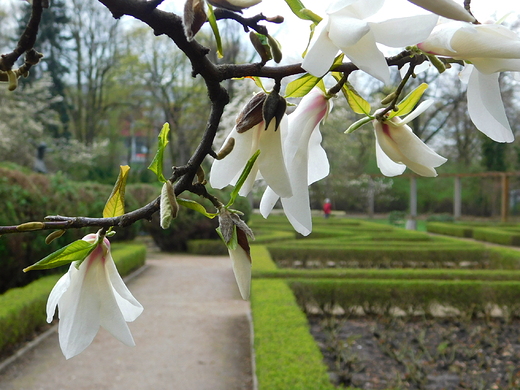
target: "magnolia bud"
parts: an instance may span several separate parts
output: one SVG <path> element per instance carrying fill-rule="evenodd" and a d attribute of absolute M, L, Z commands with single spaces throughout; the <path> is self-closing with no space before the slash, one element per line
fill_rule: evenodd
<path fill-rule="evenodd" d="M 277 130 L 282 119 L 286 111 L 287 105 L 286 100 L 276 91 L 272 91 L 266 99 L 264 103 L 262 108 L 262 112 L 265 123 L 265 131 L 268 128 L 272 120 L 275 119 L 275 131 Z"/>
<path fill-rule="evenodd" d="M 16 228 L 16 230 L 21 231 L 29 231 L 40 230 L 45 228 L 45 224 L 42 222 L 28 222 L 18 225 Z"/>
<path fill-rule="evenodd" d="M 236 11 L 240 12 L 241 10 L 246 9 L 257 4 L 263 0 L 207 0 L 210 4 L 216 7 L 224 8 L 229 10 Z"/>
<path fill-rule="evenodd" d="M 230 154 L 234 147 L 235 143 L 235 139 L 231 137 L 227 141 L 222 147 L 218 153 L 217 154 L 215 159 L 220 160 L 224 158 L 229 154 Z"/>
<path fill-rule="evenodd" d="M 267 93 L 261 92 L 254 95 L 253 97 L 246 105 L 237 117 L 236 122 L 236 128 L 238 133 L 242 133 L 248 130 L 257 125 L 263 121 L 263 117 L 262 108 L 267 98 Z"/>
<path fill-rule="evenodd" d="M 183 22 L 185 34 L 189 41 L 193 40 L 193 39 L 196 34 L 207 20 L 207 16 L 204 8 L 205 4 L 203 0 L 187 0 L 184 7 Z"/>
<path fill-rule="evenodd" d="M 7 71 L 8 80 L 9 86 L 8 84 L 8 89 L 9 91 L 13 91 L 17 88 L 18 84 L 18 78 L 14 71 L 10 70 Z"/>
<path fill-rule="evenodd" d="M 477 20 L 459 4 L 451 0 L 409 0 L 410 2 L 415 4 L 420 7 L 430 11 L 441 16 L 452 19 L 462 21 L 470 22 L 474 22 Z"/>
<path fill-rule="evenodd" d="M 396 95 L 395 91 L 388 95 L 383 99 L 381 100 L 381 104 L 384 105 L 389 104 L 391 101 L 395 99 Z"/>
<path fill-rule="evenodd" d="M 65 232 L 65 230 L 56 230 L 48 235 L 45 240 L 45 243 L 48 245 L 54 241 L 56 239 L 62 236 Z"/>
<path fill-rule="evenodd" d="M 260 55 L 261 59 L 264 64 L 272 58 L 270 46 L 264 44 L 256 32 L 251 31 L 249 34 L 250 40 L 258 54 Z"/>
<path fill-rule="evenodd" d="M 207 182 L 205 179 L 205 173 L 202 167 L 202 166 L 199 165 L 199 166 L 196 173 L 197 177 L 198 184 L 199 183 L 203 185 L 207 184 Z"/>
<path fill-rule="evenodd" d="M 172 183 L 168 179 L 163 185 L 161 193 L 160 202 L 160 225 L 162 229 L 167 229 L 170 225 L 173 218 L 176 218 L 179 208 Z"/>
<path fill-rule="evenodd" d="M 276 63 L 279 63 L 282 59 L 282 55 L 281 46 L 279 42 L 274 38 L 268 34 L 267 33 L 267 38 L 270 46 L 273 59 Z"/>

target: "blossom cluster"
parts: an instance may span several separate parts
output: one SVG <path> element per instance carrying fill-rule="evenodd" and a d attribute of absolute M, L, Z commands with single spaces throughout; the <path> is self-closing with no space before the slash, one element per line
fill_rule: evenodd
<path fill-rule="evenodd" d="M 433 60 L 437 56 L 458 61 L 464 68 L 459 75 L 467 85 L 468 113 L 476 128 L 497 142 L 512 142 L 514 138 L 501 98 L 498 80 L 502 71 L 520 71 L 520 37 L 500 24 L 477 24 L 473 15 L 452 0 L 408 0 L 432 13 L 414 16 L 387 19 L 379 15 L 385 0 L 332 0 L 324 18 L 316 26 L 300 67 L 320 81 L 336 66 L 339 52 L 361 70 L 386 84 L 390 83 L 390 69 L 379 44 L 393 47 L 416 46 L 412 53 L 424 55 Z M 215 189 L 236 184 L 240 195 L 246 196 L 258 179 L 267 185 L 260 202 L 260 213 L 267 218 L 279 200 L 288 219 L 298 233 L 306 236 L 313 231 L 308 187 L 329 175 L 330 166 L 322 142 L 320 127 L 332 108 L 331 98 L 335 96 L 317 81 L 318 86 L 308 89 L 293 111 L 287 115 L 287 102 L 279 94 L 281 86 L 278 81 L 273 91 L 256 93 L 244 106 L 211 168 L 209 182 Z M 91 343 L 101 325 L 126 345 L 135 345 L 127 323 L 136 319 L 144 309 L 124 285 L 114 265 L 108 240 L 99 233 L 82 238 L 92 247 L 82 260 L 73 261 L 68 272 L 58 282 L 50 294 L 47 306 L 47 320 L 51 322 L 58 306 L 60 344 L 66 359 L 77 355 Z M 420 96 L 408 110 L 401 111 L 395 104 L 366 114 L 364 123 L 373 123 L 377 165 L 385 176 L 401 175 L 407 167 L 418 175 L 430 177 L 437 176 L 436 168 L 447 161 L 428 146 L 410 128 L 409 123 L 436 102 L 432 100 L 423 101 L 412 111 Z M 241 295 L 246 300 L 250 293 L 251 262 L 248 240 L 254 234 L 232 209 L 222 205 L 218 207 L 220 233 L 228 248 Z M 214 5 L 235 12 L 254 5 L 262 0 L 207 0 Z M 186 35 L 190 40 L 206 20 L 206 13 L 200 20 L 192 13 Z M 170 191 L 171 203 L 176 201 L 172 186 L 169 181 L 164 188 Z M 189 9 L 193 12 L 204 5 L 193 1 Z M 439 15 L 453 20 L 439 22 Z"/>
<path fill-rule="evenodd" d="M 512 142 L 514 137 L 506 116 L 498 84 L 499 73 L 503 71 L 520 71 L 520 37 L 500 24 L 478 24 L 472 14 L 452 0 L 408 0 L 432 13 L 389 19 L 380 14 L 385 0 L 334 0 L 328 7 L 324 18 L 317 24 L 302 63 L 302 68 L 315 77 L 322 78 L 337 64 L 338 52 L 342 54 L 361 70 L 386 84 L 390 83 L 390 69 L 379 44 L 391 47 L 415 46 L 430 57 L 439 56 L 461 61 L 465 68 L 460 74 L 461 79 L 468 84 L 467 93 L 469 115 L 476 128 L 497 142 Z M 263 179 L 267 186 L 260 203 L 260 213 L 267 218 L 279 198 L 286 215 L 296 231 L 306 236 L 312 229 L 309 201 L 308 186 L 328 175 L 329 167 L 325 151 L 321 146 L 320 124 L 332 106 L 327 94 L 315 87 L 301 100 L 293 113 L 284 116 L 277 127 L 265 125 L 261 119 L 246 129 L 237 130 L 238 123 L 228 136 L 236 141 L 235 148 L 225 159 L 213 163 L 210 179 L 212 186 L 219 188 L 235 183 L 245 163 L 257 149 L 262 153 L 241 191 L 242 196 L 248 194 L 255 180 Z M 437 175 L 435 168 L 447 161 L 418 138 L 408 124 L 435 102 L 430 100 L 422 103 L 405 118 L 389 115 L 387 110 L 381 109 L 368 116 L 374 127 L 377 164 L 383 174 L 389 176 L 401 175 L 407 167 L 419 175 L 432 177 Z"/>

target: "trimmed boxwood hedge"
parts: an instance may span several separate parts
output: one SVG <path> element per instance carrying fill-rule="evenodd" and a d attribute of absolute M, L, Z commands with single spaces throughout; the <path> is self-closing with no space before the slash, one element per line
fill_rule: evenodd
<path fill-rule="evenodd" d="M 278 280 L 252 280 L 251 304 L 254 330 L 254 342 L 256 366 L 256 373 L 259 390 L 333 390 L 336 388 L 330 383 L 325 364 L 320 351 L 309 331 L 307 320 L 295 301 L 293 294 L 284 281 Z"/>
<path fill-rule="evenodd" d="M 189 240 L 187 243 L 187 252 L 193 254 L 204 255 L 223 256 L 228 254 L 227 247 L 221 239 L 201 239 L 197 240 Z"/>
<path fill-rule="evenodd" d="M 428 222 L 426 226 L 427 231 L 433 233 L 454 236 L 458 237 L 469 238 L 473 237 L 473 227 L 462 225 L 450 223 Z"/>
<path fill-rule="evenodd" d="M 504 230 L 497 228 L 474 228 L 473 231 L 473 238 L 477 240 L 489 242 L 503 245 L 516 246 L 520 246 L 520 233 L 516 231 L 512 231 Z"/>
<path fill-rule="evenodd" d="M 282 244 L 269 244 L 268 249 L 275 261 L 286 260 L 290 262 L 296 261 L 319 263 L 323 267 L 329 261 L 343 262 L 350 266 L 363 267 L 436 267 L 448 265 L 452 267 L 460 266 L 461 261 L 475 263 L 474 267 L 487 268 L 486 249 L 482 246 L 470 246 L 459 248 L 451 246 L 433 245 L 428 247 L 424 245 L 410 246 L 401 245 L 376 247 L 368 244 L 341 248 L 335 247 L 314 247 L 308 246 L 301 247 Z"/>
<path fill-rule="evenodd" d="M 30 337 L 40 328 L 46 324 L 45 306 L 49 293 L 61 275 L 56 274 L 41 278 L 23 287 L 15 288 L 9 290 L 0 296 L 0 353 L 6 353 L 14 346 Z M 123 277 L 144 264 L 146 256 L 146 249 L 144 245 L 131 243 L 127 244 L 117 243 L 112 245 L 112 252 L 117 268 Z"/>
<path fill-rule="evenodd" d="M 490 315 L 490 311 L 495 305 L 508 310 L 509 314 L 518 316 L 520 307 L 520 281 L 499 281 L 463 280 L 455 281 L 433 280 L 396 280 L 352 279 L 348 280 L 328 279 L 295 279 L 288 281 L 301 306 L 305 308 L 308 303 L 314 304 L 323 309 L 341 307 L 347 312 L 354 308 L 361 307 L 367 313 L 388 314 L 390 310 L 397 307 L 411 314 L 420 311 L 431 314 L 435 304 L 456 309 L 468 316 L 478 314 Z"/>
<path fill-rule="evenodd" d="M 477 280 L 500 281 L 520 281 L 520 272 L 508 270 L 477 270 L 455 269 L 358 269 L 351 268 L 322 269 L 285 269 L 261 270 L 253 269 L 253 278 L 314 279 L 382 279 L 407 280 L 411 279 L 418 280 Z"/>

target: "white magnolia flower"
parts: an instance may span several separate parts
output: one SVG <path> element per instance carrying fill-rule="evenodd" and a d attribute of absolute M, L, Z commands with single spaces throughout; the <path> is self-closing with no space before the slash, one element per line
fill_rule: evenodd
<path fill-rule="evenodd" d="M 237 245 L 236 249 L 229 249 L 228 247 L 228 252 L 232 261 L 233 270 L 241 296 L 244 300 L 248 300 L 250 295 L 251 277 L 252 260 L 251 259 L 250 252 L 247 251 L 239 245 Z"/>
<path fill-rule="evenodd" d="M 110 252 L 110 243 L 105 237 L 103 242 L 99 244 L 89 256 L 76 268 L 76 262 L 71 263 L 69 271 L 61 277 L 50 293 L 47 304 L 47 322 L 52 322 L 57 305 L 59 314 L 59 340 L 62 351 L 67 359 L 77 355 L 90 345 L 101 326 L 107 330 L 119 340 L 130 347 L 135 345 L 133 338 L 126 322 L 134 321 L 143 311 L 141 304 L 135 299 L 126 286 L 118 273 Z M 98 238 L 97 234 L 89 234 L 82 239 L 93 244 Z"/>
<path fill-rule="evenodd" d="M 330 68 L 339 49 L 343 52 L 357 67 L 384 82 L 388 84 L 390 77 L 389 69 L 383 53 L 377 47 L 376 42 L 392 47 L 403 47 L 409 45 L 413 45 L 426 39 L 436 24 L 438 17 L 432 14 L 390 19 L 380 22 L 373 22 L 365 20 L 377 13 L 383 5 L 384 0 L 335 0 L 327 10 L 327 15 L 317 26 L 302 65 L 305 70 L 317 77 L 323 76 Z"/>
<path fill-rule="evenodd" d="M 244 221 L 242 221 L 238 215 L 222 207 L 219 211 L 219 223 L 220 233 L 227 247 L 232 263 L 233 270 L 238 287 L 241 295 L 244 300 L 249 299 L 250 294 L 252 262 L 248 237 L 254 240 L 254 234 Z M 234 249 L 230 249 L 230 243 L 234 234 L 236 234 L 237 244 Z"/>
<path fill-rule="evenodd" d="M 506 71 L 520 71 L 520 37 L 510 30 L 501 25 L 491 24 L 474 25 L 461 22 L 454 22 L 439 25 L 428 39 L 417 45 L 423 50 L 430 53 L 469 62 L 473 65 L 467 65 L 464 73 L 468 82 L 467 94 L 469 115 L 476 127 L 490 138 L 498 142 L 512 142 L 514 137 L 506 116 L 499 89 L 499 72 Z"/>
<path fill-rule="evenodd" d="M 280 126 L 276 128 L 276 121 L 272 120 L 267 128 L 263 120 L 244 130 L 239 130 L 238 124 L 232 130 L 222 145 L 226 145 L 230 137 L 235 140 L 233 150 L 223 159 L 214 161 L 210 173 L 210 183 L 213 188 L 222 188 L 230 184 L 235 185 L 247 162 L 258 149 L 260 153 L 246 181 L 240 190 L 239 195 L 246 196 L 250 191 L 256 179 L 263 178 L 266 182 L 278 195 L 287 197 L 293 195 L 284 161 L 282 149 L 282 135 L 286 130 L 286 117 L 284 113 Z"/>
<path fill-rule="evenodd" d="M 385 121 L 381 122 L 376 119 L 373 122 L 376 138 L 376 153 L 377 165 L 383 174 L 390 177 L 402 174 L 407 167 L 416 173 L 422 176 L 433 177 L 438 176 L 434 168 L 443 164 L 447 159 L 441 156 L 436 153 L 418 138 L 407 124 L 421 113 L 425 111 L 433 102 L 433 100 L 427 100 L 419 105 L 415 110 L 402 120 L 398 117 L 394 117 Z"/>
<path fill-rule="evenodd" d="M 407 0 L 410 2 L 415 4 L 420 7 L 430 11 L 436 14 L 447 18 L 461 21 L 472 22 L 476 20 L 466 9 L 459 4 L 451 0 Z"/>
<path fill-rule="evenodd" d="M 312 229 L 312 224 L 308 189 L 309 185 L 327 176 L 329 172 L 329 163 L 325 151 L 321 145 L 322 138 L 319 129 L 319 125 L 329 111 L 329 101 L 320 89 L 315 88 L 303 98 L 295 111 L 288 116 L 288 130 L 283 138 L 284 155 L 293 193 L 291 197 L 281 197 L 281 202 L 288 219 L 296 230 L 303 235 L 308 235 Z M 260 212 L 266 219 L 280 197 L 268 186 L 260 202 Z"/>

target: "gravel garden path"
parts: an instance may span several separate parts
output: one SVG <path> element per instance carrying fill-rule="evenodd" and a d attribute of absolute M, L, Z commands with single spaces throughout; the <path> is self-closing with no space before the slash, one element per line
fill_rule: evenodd
<path fill-rule="evenodd" d="M 145 269 L 128 283 L 129 288 L 145 309 L 142 315 L 134 322 L 129 324 L 137 347 L 126 347 L 102 328 L 94 341 L 83 353 L 69 360 L 64 358 L 59 348 L 57 327 L 50 329 L 47 337 L 0 371 L 0 390 L 7 390 L 227 390 L 249 390 L 253 388 L 250 334 L 250 312 L 249 303 L 242 300 L 235 283 L 230 259 L 226 257 L 203 257 L 149 252 Z"/>

